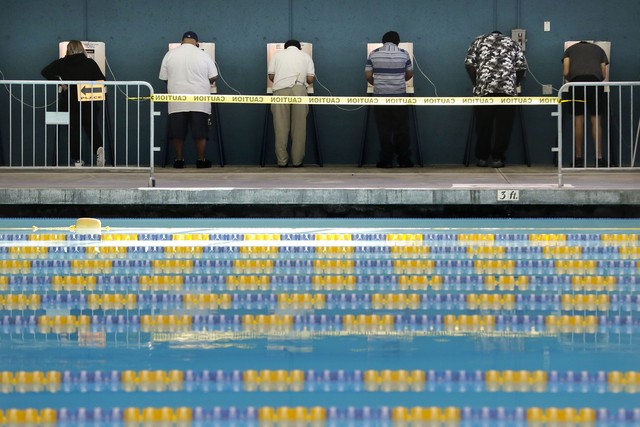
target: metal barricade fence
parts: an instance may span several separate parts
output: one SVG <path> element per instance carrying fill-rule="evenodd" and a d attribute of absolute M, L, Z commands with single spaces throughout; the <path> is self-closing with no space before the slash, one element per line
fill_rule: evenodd
<path fill-rule="evenodd" d="M 38 169 L 92 167 L 94 173 L 101 166 L 107 169 L 149 170 L 149 186 L 155 186 L 154 169 L 154 115 L 153 88 L 149 83 L 141 81 L 56 81 L 0 80 L 0 166 L 12 168 L 31 168 Z"/>
<path fill-rule="evenodd" d="M 567 172 L 588 170 L 596 172 L 600 170 L 630 172 L 637 172 L 636 160 L 640 128 L 640 107 L 637 105 L 640 99 L 635 97 L 635 90 L 640 86 L 640 82 L 578 82 L 564 84 L 559 91 L 560 102 L 557 109 L 558 144 L 553 150 L 557 152 L 558 186 L 563 187 L 563 174 Z"/>

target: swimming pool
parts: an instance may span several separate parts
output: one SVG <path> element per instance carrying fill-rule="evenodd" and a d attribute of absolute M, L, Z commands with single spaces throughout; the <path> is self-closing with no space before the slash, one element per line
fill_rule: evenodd
<path fill-rule="evenodd" d="M 103 220 L 100 232 L 77 232 L 74 219 L 0 220 L 0 416 L 4 424 L 112 425 L 146 423 L 193 425 L 427 425 L 431 424 L 498 425 L 547 423 L 600 424 L 640 424 L 640 387 L 639 220 L 421 220 L 185 220 Z"/>

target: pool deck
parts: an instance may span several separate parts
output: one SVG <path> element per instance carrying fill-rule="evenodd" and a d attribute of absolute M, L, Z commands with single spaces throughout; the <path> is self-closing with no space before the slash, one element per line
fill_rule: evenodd
<path fill-rule="evenodd" d="M 595 169 L 571 170 L 563 175 L 563 187 L 558 186 L 557 167 L 510 165 L 502 169 L 456 166 L 429 166 L 406 169 L 377 169 L 373 167 L 328 166 L 322 167 L 312 165 L 301 168 L 288 168 L 245 166 L 214 167 L 210 169 L 188 169 L 156 168 L 155 173 L 155 187 L 149 187 L 149 172 L 108 168 L 99 170 L 76 168 L 37 170 L 32 169 L 0 168 L 0 217 L 21 216 L 63 215 L 71 209 L 83 207 L 120 216 L 145 212 L 149 216 L 219 215 L 224 216 L 276 216 L 280 215 L 309 216 L 371 216 L 473 216 L 544 215 L 640 217 L 640 177 L 637 171 Z"/>

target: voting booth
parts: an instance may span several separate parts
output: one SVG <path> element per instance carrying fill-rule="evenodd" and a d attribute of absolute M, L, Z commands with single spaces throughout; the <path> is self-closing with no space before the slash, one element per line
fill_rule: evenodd
<path fill-rule="evenodd" d="M 606 65 L 606 76 L 603 82 L 608 82 L 610 77 L 611 45 L 611 41 L 580 40 L 564 41 L 564 52 L 573 45 L 583 42 L 591 43 L 600 47 L 605 52 L 609 64 Z M 571 115 L 571 124 L 576 120 L 575 103 L 570 101 L 573 96 L 568 87 L 559 95 L 565 100 L 566 113 Z M 590 155 L 591 146 L 587 143 L 590 138 L 589 132 L 584 132 L 584 143 L 583 164 L 577 164 L 573 167 L 586 167 L 588 163 L 587 157 Z M 612 122 L 611 118 L 612 111 L 599 111 L 604 119 L 602 126 L 607 126 L 607 131 L 611 134 L 615 125 L 615 121 Z M 606 147 L 607 157 L 610 158 L 612 151 L 612 147 L 608 146 L 604 147 L 606 139 L 603 134 L 604 141 L 597 141 L 603 151 Z M 603 86 L 603 102 L 607 101 L 610 94 L 610 86 Z M 576 147 L 572 142 L 572 160 L 575 156 Z M 591 122 L 587 119 L 584 126 L 591 127 Z M 575 93 L 579 93 L 584 90 L 581 88 L 577 88 Z M 563 75 L 562 82 L 563 86 L 567 82 Z"/>
<path fill-rule="evenodd" d="M 606 67 L 607 72 L 604 81 L 609 81 L 610 70 L 611 54 L 611 43 L 612 42 L 608 41 L 579 40 L 581 41 L 564 41 L 564 48 L 563 53 L 570 47 L 582 41 L 585 41 L 589 43 L 593 43 L 603 49 L 607 56 L 609 63 Z M 563 84 L 568 82 L 563 78 Z M 609 87 L 605 87 L 605 91 L 608 91 Z"/>
<path fill-rule="evenodd" d="M 267 70 L 270 61 L 274 54 L 284 49 L 285 43 L 268 43 L 267 46 Z M 307 53 L 313 59 L 313 48 L 311 43 L 304 42 L 300 42 L 301 47 L 303 52 Z M 272 94 L 272 84 L 271 80 L 267 77 L 267 88 L 266 90 L 267 94 Z M 312 84 L 307 87 L 307 93 L 310 95 L 314 93 L 313 85 Z"/>
<path fill-rule="evenodd" d="M 105 101 L 106 88 L 103 83 L 90 82 L 76 85 L 77 93 L 68 95 L 73 97 L 77 96 L 77 100 L 82 102 Z M 84 47 L 87 57 L 93 59 L 101 70 L 102 74 L 106 76 L 106 50 L 104 42 L 96 41 L 80 41 Z M 108 126 L 109 118 L 107 104 L 104 103 L 105 109 L 104 122 L 101 124 L 104 149 L 107 150 L 107 142 L 112 139 L 110 132 L 110 126 Z M 58 55 L 60 59 L 67 55 L 67 48 L 70 41 L 63 41 L 58 43 Z M 55 158 L 54 163 L 59 161 Z"/>
<path fill-rule="evenodd" d="M 105 43 L 97 41 L 81 41 L 84 47 L 88 57 L 94 60 L 97 64 L 101 70 L 106 77 L 106 64 Z M 67 48 L 69 41 L 63 41 L 59 43 L 59 57 L 62 58 L 66 56 Z"/>
<path fill-rule="evenodd" d="M 106 76 L 106 66 L 105 43 L 103 42 L 91 41 L 81 41 L 86 52 L 86 56 L 94 60 L 101 70 L 102 74 Z M 104 85 L 94 83 L 78 84 L 77 87 L 77 96 L 79 101 L 104 101 L 104 96 L 105 90 Z M 62 58 L 66 56 L 69 41 L 64 41 L 59 43 L 59 57 Z"/>
<path fill-rule="evenodd" d="M 323 162 L 318 135 L 316 117 L 313 105 L 309 105 L 309 112 L 308 116 L 312 123 L 311 124 L 312 139 L 314 143 L 316 156 L 316 161 L 319 166 L 323 166 Z M 271 58 L 278 52 L 284 50 L 285 42 L 267 43 L 266 68 L 267 72 L 266 79 L 266 94 L 273 94 L 272 83 L 268 76 L 268 68 Z M 266 153 L 267 143 L 270 133 L 270 106 L 267 104 L 263 129 L 263 140 L 261 148 L 260 161 L 260 166 L 264 167 L 266 163 Z M 313 47 L 311 43 L 300 41 L 301 50 L 313 58 Z M 314 89 L 313 84 L 307 85 L 307 95 L 314 95 Z"/>
<path fill-rule="evenodd" d="M 218 144 L 218 155 L 220 168 L 224 166 L 226 162 L 225 157 L 224 146 L 221 129 L 221 123 L 219 114 L 218 103 L 211 103 L 213 120 L 215 124 L 216 132 L 216 136 Z M 198 47 L 208 55 L 213 61 L 217 65 L 215 57 L 216 48 L 215 43 L 207 42 L 198 42 Z M 218 94 L 216 82 L 215 82 L 210 85 L 210 94 Z M 168 50 L 171 50 L 181 45 L 178 41 L 174 43 L 169 43 Z M 165 155 L 162 164 L 166 166 L 167 159 L 166 152 L 168 151 L 169 143 L 169 138 L 167 138 L 167 145 L 165 151 Z"/>
<path fill-rule="evenodd" d="M 422 167 L 423 163 L 419 131 L 419 127 L 415 107 L 411 105 L 409 108 L 412 119 L 414 133 L 414 137 L 416 142 L 416 146 L 418 165 Z M 366 108 L 360 151 L 359 167 L 363 167 L 365 160 L 365 150 L 368 134 L 370 111 L 371 107 L 369 104 Z M 414 47 L 412 42 L 400 42 L 398 46 L 399 48 L 404 50 L 408 53 L 413 65 L 414 62 Z M 414 77 L 406 81 L 406 94 L 411 95 L 415 94 L 414 82 Z M 367 43 L 367 58 L 369 57 L 370 53 L 376 49 L 383 47 L 383 43 Z M 374 90 L 374 86 L 367 82 L 367 95 L 373 95 Z"/>
<path fill-rule="evenodd" d="M 401 49 L 405 50 L 409 55 L 413 65 L 414 62 L 413 49 L 413 42 L 402 42 L 397 46 Z M 407 94 L 415 94 L 414 85 L 414 80 L 413 76 L 410 80 L 406 81 L 406 90 Z M 380 48 L 384 45 L 381 43 L 367 43 L 367 58 L 373 50 Z M 373 91 L 373 85 L 367 82 L 367 93 L 372 95 Z"/>
<path fill-rule="evenodd" d="M 215 43 L 203 42 L 199 42 L 198 47 L 203 51 L 216 63 L 215 54 Z M 217 87 L 215 81 L 211 86 L 210 94 L 217 94 Z M 181 45 L 181 43 L 169 43 L 169 51 Z"/>

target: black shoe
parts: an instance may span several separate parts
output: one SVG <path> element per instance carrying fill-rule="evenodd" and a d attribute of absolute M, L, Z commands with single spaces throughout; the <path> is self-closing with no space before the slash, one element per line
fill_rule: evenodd
<path fill-rule="evenodd" d="M 481 159 L 479 159 L 476 164 L 479 167 L 488 167 L 488 163 L 487 160 Z"/>
<path fill-rule="evenodd" d="M 377 169 L 378 168 L 382 168 L 384 169 L 393 168 L 393 164 L 391 162 L 387 162 L 381 161 L 376 164 Z"/>
<path fill-rule="evenodd" d="M 301 168 L 303 167 L 303 163 L 299 163 L 301 164 L 295 164 L 291 166 L 294 168 Z"/>
<path fill-rule="evenodd" d="M 573 165 L 573 167 L 584 167 L 584 162 L 582 157 L 575 157 Z"/>
<path fill-rule="evenodd" d="M 490 167 L 495 168 L 502 168 L 506 165 L 505 164 L 503 160 L 494 160 L 490 163 Z"/>
<path fill-rule="evenodd" d="M 597 162 L 597 167 L 600 168 L 605 168 L 609 166 L 606 160 L 604 159 L 598 159 Z"/>
<path fill-rule="evenodd" d="M 210 160 L 205 159 L 203 160 L 197 160 L 196 165 L 197 168 L 211 168 L 212 166 L 212 164 Z"/>
<path fill-rule="evenodd" d="M 185 167 L 185 163 L 184 159 L 176 159 L 175 161 L 174 159 L 173 167 L 179 169 L 181 169 Z"/>
<path fill-rule="evenodd" d="M 400 168 L 413 168 L 414 166 L 413 162 L 409 161 L 405 161 L 407 162 L 400 162 L 399 165 Z"/>
<path fill-rule="evenodd" d="M 278 168 L 287 168 L 288 166 L 288 164 L 283 164 L 285 165 L 278 165 Z"/>

